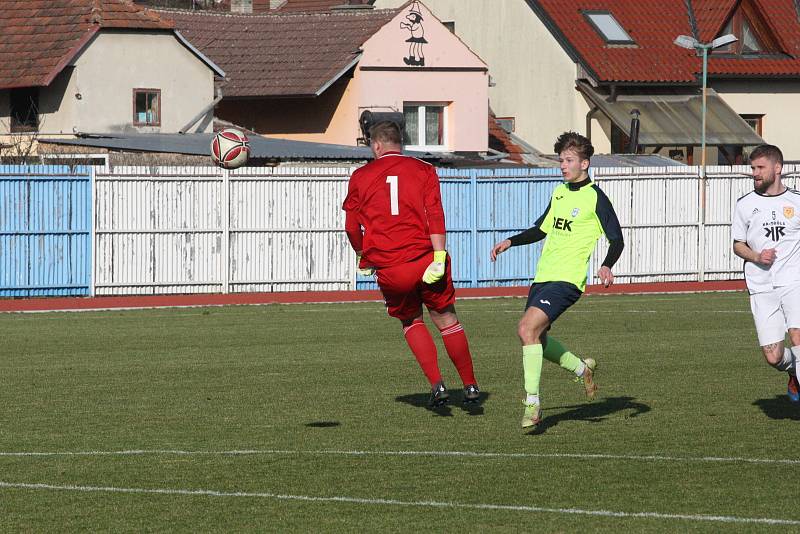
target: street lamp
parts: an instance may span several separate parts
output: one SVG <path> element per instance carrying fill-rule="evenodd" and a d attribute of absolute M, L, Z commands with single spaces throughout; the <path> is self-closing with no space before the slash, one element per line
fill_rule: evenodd
<path fill-rule="evenodd" d="M 708 43 L 701 43 L 696 38 L 685 35 L 680 35 L 674 40 L 674 44 L 683 48 L 696 50 L 697 54 L 703 57 L 702 72 L 701 143 L 700 201 L 699 233 L 698 240 L 698 251 L 699 281 L 703 283 L 705 276 L 705 250 L 705 239 L 706 199 L 706 115 L 708 56 L 708 51 L 731 44 L 739 39 L 732 34 L 726 34 L 715 39 Z"/>

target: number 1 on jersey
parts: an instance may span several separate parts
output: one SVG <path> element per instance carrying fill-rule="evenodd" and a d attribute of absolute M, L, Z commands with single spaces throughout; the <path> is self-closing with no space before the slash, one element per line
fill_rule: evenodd
<path fill-rule="evenodd" d="M 387 176 L 386 181 L 389 185 L 390 189 L 391 215 L 399 215 L 398 187 L 398 176 Z"/>

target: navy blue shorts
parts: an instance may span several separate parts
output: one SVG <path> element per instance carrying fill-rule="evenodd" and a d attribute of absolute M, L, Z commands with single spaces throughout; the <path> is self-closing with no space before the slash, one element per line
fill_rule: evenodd
<path fill-rule="evenodd" d="M 572 305 L 579 300 L 582 293 L 575 285 L 567 282 L 552 281 L 552 282 L 535 283 L 531 286 L 525 309 L 532 307 L 540 308 L 547 316 L 551 324 L 565 311 Z"/>

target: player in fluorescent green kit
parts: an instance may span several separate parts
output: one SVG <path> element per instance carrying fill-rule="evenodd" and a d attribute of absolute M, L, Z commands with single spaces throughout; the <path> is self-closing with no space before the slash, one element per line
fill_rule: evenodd
<path fill-rule="evenodd" d="M 539 388 L 543 358 L 558 364 L 576 375 L 576 381 L 583 384 L 587 397 L 592 401 L 598 388 L 593 378 L 597 363 L 593 358 L 580 359 L 547 333 L 552 323 L 566 310 L 579 299 L 585 288 L 590 257 L 600 236 L 604 234 L 610 242 L 608 252 L 597 275 L 606 288 L 613 283 L 612 268 L 621 255 L 624 245 L 620 224 L 609 199 L 589 177 L 588 171 L 594 150 L 588 138 L 573 132 L 566 132 L 559 137 L 553 148 L 559 157 L 561 171 L 565 182 L 553 191 L 548 207 L 530 229 L 497 243 L 491 251 L 491 260 L 495 261 L 498 255 L 513 246 L 525 245 L 546 239 L 526 305 L 526 310 L 518 325 L 518 335 L 522 343 L 525 390 L 527 394 L 522 428 L 534 427 L 542 420 Z"/>

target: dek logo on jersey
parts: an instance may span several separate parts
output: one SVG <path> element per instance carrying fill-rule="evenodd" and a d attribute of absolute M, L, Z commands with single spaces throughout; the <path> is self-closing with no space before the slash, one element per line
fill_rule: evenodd
<path fill-rule="evenodd" d="M 790 206 L 784 206 L 783 209 L 783 213 L 785 218 L 789 219 L 793 218 L 795 211 L 794 212 L 794 207 Z"/>
<path fill-rule="evenodd" d="M 573 221 L 563 218 L 556 218 L 553 225 L 557 229 L 572 232 L 571 225 Z"/>

